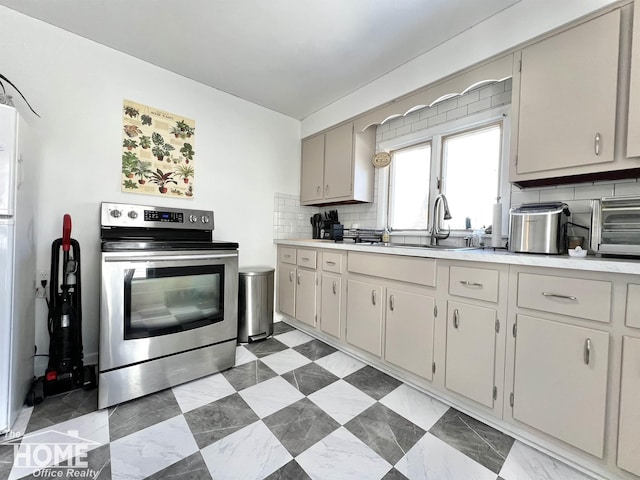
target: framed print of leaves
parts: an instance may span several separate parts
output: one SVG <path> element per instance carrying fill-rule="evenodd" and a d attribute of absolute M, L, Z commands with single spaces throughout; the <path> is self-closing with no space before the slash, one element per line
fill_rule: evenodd
<path fill-rule="evenodd" d="M 192 198 L 194 193 L 195 169 L 195 121 L 178 115 L 128 100 L 123 101 L 122 159 L 121 176 L 122 192 L 173 197 Z"/>

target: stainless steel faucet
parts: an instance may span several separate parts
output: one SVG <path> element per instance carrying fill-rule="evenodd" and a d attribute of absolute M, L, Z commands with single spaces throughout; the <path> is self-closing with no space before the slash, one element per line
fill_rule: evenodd
<path fill-rule="evenodd" d="M 437 245 L 438 241 L 449 237 L 450 233 L 450 228 L 445 232 L 441 231 L 441 222 L 439 212 L 440 203 L 442 203 L 444 210 L 444 220 L 449 220 L 452 218 L 449 210 L 447 198 L 444 194 L 439 194 L 435 199 L 434 203 L 431 236 L 431 245 Z"/>

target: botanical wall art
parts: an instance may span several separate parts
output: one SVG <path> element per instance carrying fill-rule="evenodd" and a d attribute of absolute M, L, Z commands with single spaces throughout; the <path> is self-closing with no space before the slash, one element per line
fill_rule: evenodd
<path fill-rule="evenodd" d="M 195 121 L 184 117 L 124 99 L 123 110 L 122 172 L 122 192 L 189 198 L 193 196 L 194 181 L 195 133 Z"/>

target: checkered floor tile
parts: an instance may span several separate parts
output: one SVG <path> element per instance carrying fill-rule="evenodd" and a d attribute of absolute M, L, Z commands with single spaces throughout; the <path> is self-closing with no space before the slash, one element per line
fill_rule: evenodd
<path fill-rule="evenodd" d="M 69 470 L 96 479 L 264 479 L 378 479 L 583 480 L 587 477 L 456 410 L 280 321 L 275 326 L 272 339 L 238 347 L 235 368 L 98 412 L 96 392 L 78 391 L 48 399 L 33 408 L 25 408 L 13 429 L 25 437 L 8 437 L 0 446 L 0 479 L 68 477 Z M 52 443 L 68 445 L 53 457 L 37 447 Z M 68 447 L 69 438 L 83 446 L 81 452 Z"/>

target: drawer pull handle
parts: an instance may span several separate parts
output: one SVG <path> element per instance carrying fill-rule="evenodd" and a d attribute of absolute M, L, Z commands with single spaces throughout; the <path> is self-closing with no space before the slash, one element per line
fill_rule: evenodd
<path fill-rule="evenodd" d="M 301 274 L 298 274 L 297 277 L 297 282 L 299 286 L 301 283 Z"/>
<path fill-rule="evenodd" d="M 333 281 L 332 289 L 333 291 L 334 296 L 337 292 L 337 286 L 336 281 Z"/>
<path fill-rule="evenodd" d="M 585 342 L 584 351 L 584 361 L 586 365 L 590 365 L 591 346 L 591 342 L 590 338 L 587 338 Z"/>
<path fill-rule="evenodd" d="M 394 311 L 395 305 L 395 300 L 394 295 L 391 295 L 389 299 L 390 305 L 390 310 L 393 311 Z"/>
<path fill-rule="evenodd" d="M 458 329 L 459 327 L 459 321 L 460 321 L 459 317 L 459 313 L 458 309 L 455 309 L 453 313 L 453 322 L 454 328 Z"/>
<path fill-rule="evenodd" d="M 291 271 L 289 273 L 289 278 L 290 282 L 293 281 L 293 273 L 295 272 Z"/>
<path fill-rule="evenodd" d="M 335 266 L 336 264 L 336 262 L 332 261 L 326 261 L 326 264 L 330 266 Z"/>
<path fill-rule="evenodd" d="M 308 262 L 310 259 L 307 257 L 303 257 L 300 259 L 304 262 Z"/>
<path fill-rule="evenodd" d="M 596 156 L 599 156 L 600 154 L 600 150 L 601 136 L 599 132 L 597 132 L 594 139 L 594 151 Z"/>
<path fill-rule="evenodd" d="M 555 293 L 547 292 L 542 292 L 542 295 L 546 297 L 552 297 L 566 299 L 573 301 L 577 300 L 577 297 L 569 295 L 553 294 Z"/>
<path fill-rule="evenodd" d="M 291 258 L 291 254 L 285 254 L 284 257 L 287 258 Z"/>
<path fill-rule="evenodd" d="M 460 283 L 466 286 L 479 287 L 483 287 L 483 285 L 484 284 L 475 282 L 469 281 L 460 281 Z"/>
<path fill-rule="evenodd" d="M 371 301 L 372 299 L 372 304 L 375 305 L 376 305 L 376 291 L 374 290 L 372 290 Z"/>

